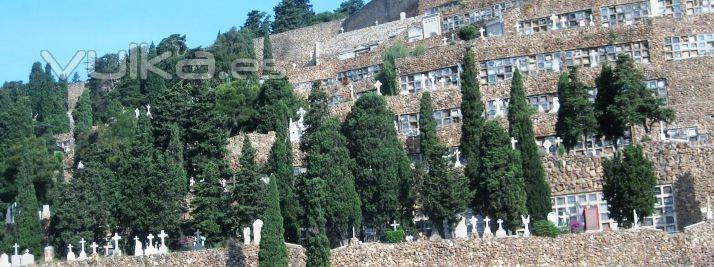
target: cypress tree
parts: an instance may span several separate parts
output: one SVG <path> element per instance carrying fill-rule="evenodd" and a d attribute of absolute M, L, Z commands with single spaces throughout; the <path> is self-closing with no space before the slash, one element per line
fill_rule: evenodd
<path fill-rule="evenodd" d="M 236 174 L 235 180 L 235 185 L 232 190 L 231 209 L 231 215 L 229 218 L 232 230 L 235 232 L 239 230 L 243 227 L 250 226 L 253 221 L 261 218 L 265 210 L 266 205 L 265 200 L 266 187 L 261 180 L 254 160 L 256 153 L 251 144 L 249 137 L 246 135 L 243 140 L 242 153 L 240 159 L 240 168 Z"/>
<path fill-rule="evenodd" d="M 531 106 L 527 102 L 521 74 L 517 69 L 514 73 L 511 88 L 511 96 L 508 111 L 509 131 L 511 136 L 518 140 L 517 147 L 521 154 L 522 160 L 522 170 L 529 170 L 524 173 L 524 179 L 527 196 L 527 205 L 529 214 L 537 221 L 545 219 L 547 214 L 551 211 L 551 193 L 549 184 L 545 180 L 545 172 L 543 168 L 535 138 L 531 117 L 533 113 Z"/>
<path fill-rule="evenodd" d="M 558 94 L 560 102 L 560 108 L 558 112 L 558 119 L 556 125 L 556 129 L 557 135 L 563 139 L 563 144 L 567 150 L 572 150 L 576 145 L 579 139 L 582 140 L 583 149 L 587 149 L 586 138 L 592 135 L 597 127 L 594 107 L 589 99 L 588 87 L 578 80 L 576 68 L 568 72 L 564 72 L 561 76 L 558 83 Z"/>
<path fill-rule="evenodd" d="M 16 202 L 19 208 L 16 218 L 13 238 L 14 242 L 20 245 L 22 249 L 28 249 L 33 253 L 38 253 L 41 251 L 42 231 L 38 214 L 39 206 L 33 179 L 34 175 L 32 169 L 36 167 L 31 165 L 31 159 L 27 158 L 29 155 L 25 154 L 20 156 L 22 157 L 20 165 L 18 167 L 17 179 L 18 185 L 18 194 L 16 198 Z"/>
<path fill-rule="evenodd" d="M 612 159 L 605 159 L 603 162 L 604 179 L 603 184 L 603 194 L 608 204 L 608 209 L 610 213 L 610 217 L 616 220 L 618 224 L 626 227 L 630 227 L 634 221 L 633 209 L 637 212 L 640 220 L 653 214 L 656 200 L 654 189 L 657 184 L 657 176 L 652 162 L 644 156 L 642 147 L 630 145 L 626 147 L 622 153 L 617 152 Z"/>
<path fill-rule="evenodd" d="M 265 33 L 264 40 L 263 45 L 264 43 L 263 54 L 263 75 L 271 75 L 276 74 L 275 63 L 272 52 L 272 45 L 270 37 L 267 31 Z"/>
<path fill-rule="evenodd" d="M 319 81 L 313 84 L 308 100 L 309 106 L 304 119 L 304 123 L 306 127 L 305 132 L 303 135 L 303 148 L 307 150 L 306 146 L 311 138 L 311 134 L 321 127 L 324 121 L 330 115 L 330 110 L 328 96 L 324 89 L 320 86 Z"/>
<path fill-rule="evenodd" d="M 85 90 L 78 100 L 76 107 L 72 114 L 74 121 L 75 129 L 74 127 L 75 139 L 86 138 L 91 132 L 93 124 L 93 119 L 91 103 L 90 94 L 89 90 Z"/>
<path fill-rule="evenodd" d="M 446 146 L 438 140 L 436 129 L 436 121 L 433 115 L 431 96 L 429 92 L 425 92 L 422 96 L 420 106 L 420 117 L 421 149 L 424 156 L 424 166 L 419 166 L 426 169 L 426 175 L 423 180 L 423 185 L 421 195 L 422 199 L 421 204 L 424 214 L 428 216 L 434 227 L 439 230 L 443 236 L 446 229 L 442 229 L 442 222 L 447 219 L 451 228 L 457 221 L 457 214 L 465 211 L 471 197 L 471 193 L 469 189 L 468 180 L 452 168 L 450 158 L 447 154 L 448 150 Z"/>
<path fill-rule="evenodd" d="M 326 222 L 324 208 L 324 204 L 327 203 L 325 188 L 326 184 L 324 180 L 320 178 L 309 178 L 306 183 L 306 189 L 308 197 L 308 202 L 305 206 L 306 214 L 307 244 L 307 266 L 330 266 L 330 245 L 327 237 L 325 228 Z"/>
<path fill-rule="evenodd" d="M 479 170 L 480 164 L 479 162 L 481 133 L 484 121 L 484 107 L 480 90 L 473 53 L 472 49 L 468 49 L 463 60 L 463 72 L 461 75 L 461 87 L 462 101 L 461 106 L 462 120 L 461 150 L 467 161 L 466 167 L 464 173 L 469 181 L 469 187 L 474 193 L 473 199 L 469 206 L 476 210 L 480 210 L 486 202 L 481 198 L 482 194 L 475 192 L 479 183 Z"/>
<path fill-rule="evenodd" d="M 278 5 L 274 7 L 275 18 L 272 24 L 272 29 L 273 33 L 281 33 L 287 31 L 304 27 L 310 25 L 310 23 L 314 14 L 309 0 L 282 0 Z"/>
<path fill-rule="evenodd" d="M 263 267 L 288 266 L 288 259 L 287 248 L 284 239 L 283 218 L 280 211 L 279 194 L 275 177 L 271 177 L 268 185 L 267 206 L 264 218 L 264 224 L 262 230 L 262 238 L 260 244 L 258 256 L 259 260 L 259 266 Z"/>
<path fill-rule="evenodd" d="M 258 131 L 265 133 L 269 131 L 278 130 L 279 125 L 282 120 L 286 120 L 286 125 L 289 116 L 296 113 L 298 109 L 298 101 L 294 95 L 292 86 L 288 80 L 284 77 L 277 79 L 269 79 L 264 82 L 257 100 L 257 108 L 259 111 L 259 118 Z M 279 105 L 285 105 L 286 111 L 280 110 L 281 106 Z"/>
<path fill-rule="evenodd" d="M 300 208 L 295 196 L 294 189 L 293 164 L 292 145 L 289 137 L 288 120 L 289 115 L 287 106 L 282 101 L 277 106 L 276 122 L 277 126 L 276 139 L 273 145 L 268 159 L 267 170 L 275 178 L 280 194 L 280 206 L 284 224 L 285 234 L 285 238 L 288 242 L 297 243 L 299 240 L 299 223 L 298 219 L 301 213 Z"/>
<path fill-rule="evenodd" d="M 620 94 L 620 89 L 615 84 L 614 70 L 608 65 L 606 64 L 602 66 L 600 74 L 596 80 L 597 93 L 595 101 L 595 113 L 599 128 L 599 134 L 607 139 L 611 139 L 617 147 L 617 139 L 622 138 L 624 135 L 626 128 L 625 122 L 619 114 L 620 113 L 618 109 L 615 105 L 615 97 Z"/>
<path fill-rule="evenodd" d="M 483 126 L 480 154 L 481 170 L 477 191 L 485 201 L 480 212 L 494 219 L 504 219 L 507 225 L 513 230 L 519 228 L 521 219 L 520 215 L 527 213 L 526 202 L 527 198 L 520 156 L 520 151 L 512 149 L 508 134 L 496 121 L 488 121 Z"/>
<path fill-rule="evenodd" d="M 389 223 L 393 220 L 397 220 L 403 225 L 410 225 L 412 221 L 413 198 L 411 194 L 412 181 L 410 162 L 401 144 L 397 138 L 394 122 L 395 114 L 389 110 L 383 97 L 373 93 L 367 93 L 356 102 L 343 127 L 343 131 L 348 140 L 348 148 L 352 157 L 356 163 L 354 173 L 356 187 L 361 199 L 363 224 L 370 227 L 374 227 L 379 235 L 383 234 Z"/>

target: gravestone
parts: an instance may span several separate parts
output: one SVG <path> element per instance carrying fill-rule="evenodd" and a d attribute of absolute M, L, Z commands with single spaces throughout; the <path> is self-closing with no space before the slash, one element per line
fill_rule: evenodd
<path fill-rule="evenodd" d="M 16 242 L 12 247 L 14 248 L 14 255 L 11 256 L 11 264 L 13 267 L 17 266 L 21 266 L 22 255 L 19 255 L 18 248 L 19 250 L 19 246 Z"/>
<path fill-rule="evenodd" d="M 152 255 L 156 254 L 157 250 L 156 251 L 155 247 L 153 243 L 153 239 L 156 237 L 152 234 L 149 234 L 147 237 L 148 242 L 149 242 L 145 252 L 146 255 Z"/>
<path fill-rule="evenodd" d="M 503 229 L 502 225 L 503 221 L 502 219 L 498 219 L 497 222 L 499 226 L 496 232 L 496 238 L 503 238 L 507 237 L 507 234 L 505 230 Z"/>
<path fill-rule="evenodd" d="M 119 240 L 123 239 L 117 234 L 119 233 L 115 233 L 113 237 L 110 239 L 112 239 L 114 243 L 113 248 L 113 255 L 116 256 L 120 256 L 122 255 L 121 250 L 119 246 Z"/>
<path fill-rule="evenodd" d="M 112 248 L 113 249 L 112 245 L 111 245 L 108 240 L 105 245 L 103 247 L 105 251 L 105 256 L 109 256 L 109 252 Z"/>
<path fill-rule="evenodd" d="M 99 247 L 97 243 L 96 242 L 92 242 L 92 245 L 91 243 L 90 248 L 92 248 L 92 256 L 96 256 L 97 254 L 97 248 Z"/>
<path fill-rule="evenodd" d="M 486 239 L 487 238 L 491 238 L 494 236 L 490 227 L 490 222 L 491 220 L 487 215 L 484 220 L 485 224 L 485 227 L 484 232 L 482 238 Z"/>
<path fill-rule="evenodd" d="M 455 160 L 454 167 L 456 168 L 460 168 L 464 166 L 461 164 L 460 157 L 461 154 L 460 149 L 456 149 L 454 153 Z"/>
<path fill-rule="evenodd" d="M 381 86 L 383 85 L 380 81 L 376 81 L 374 85 L 374 86 L 376 89 L 378 95 L 379 95 L 383 94 L 381 92 Z"/>
<path fill-rule="evenodd" d="M 553 114 L 557 114 L 560 108 L 560 106 L 559 97 L 553 97 L 553 105 L 549 113 Z"/>
<path fill-rule="evenodd" d="M 467 238 L 468 236 L 468 230 L 466 225 L 466 221 L 465 217 L 461 216 L 461 219 L 457 225 L 454 231 L 455 231 L 455 238 Z"/>
<path fill-rule="evenodd" d="M 22 266 L 34 266 L 35 264 L 34 255 L 30 254 L 29 251 L 30 250 L 25 250 L 25 252 L 22 256 L 21 262 Z"/>
<path fill-rule="evenodd" d="M 480 36 L 481 39 L 485 39 L 485 35 L 484 34 L 485 30 L 482 26 L 479 30 Z"/>
<path fill-rule="evenodd" d="M 244 245 L 249 245 L 251 242 L 250 232 L 250 228 L 248 227 L 244 227 L 243 229 L 243 233 Z"/>
<path fill-rule="evenodd" d="M 550 152 L 550 148 L 551 148 L 553 144 L 548 140 L 544 140 L 542 145 L 545 149 L 547 154 L 548 153 Z"/>
<path fill-rule="evenodd" d="M 12 266 L 9 260 L 9 256 L 7 254 L 3 253 L 0 256 L 0 267 L 10 267 Z"/>
<path fill-rule="evenodd" d="M 263 224 L 263 221 L 259 219 L 255 221 L 254 222 L 252 226 L 253 226 L 253 244 L 257 246 L 260 245 L 261 237 L 261 232 Z"/>
<path fill-rule="evenodd" d="M 639 223 L 639 218 L 637 213 L 635 209 L 633 209 L 633 214 L 634 222 L 632 226 L 633 229 L 638 229 L 640 228 Z"/>
<path fill-rule="evenodd" d="M 523 237 L 529 237 L 531 236 L 529 228 L 530 219 L 530 215 L 529 215 L 526 217 L 522 215 L 521 215 L 523 226 L 524 224 L 525 231 L 524 229 Z"/>
<path fill-rule="evenodd" d="M 138 236 L 135 236 L 134 241 L 135 241 L 134 256 L 143 256 L 144 254 L 144 252 L 142 244 Z"/>
<path fill-rule="evenodd" d="M 401 225 L 397 223 L 395 219 L 392 224 L 389 225 L 393 227 L 393 231 L 396 231 L 398 227 L 399 226 Z"/>
<path fill-rule="evenodd" d="M 560 16 L 560 27 L 562 28 L 566 28 L 567 26 L 567 20 L 566 16 L 562 16 L 561 18 Z"/>
<path fill-rule="evenodd" d="M 169 251 L 168 247 L 165 244 L 165 240 L 168 236 L 168 234 L 166 234 L 164 230 L 161 230 L 160 234 L 158 236 L 160 239 L 161 244 L 160 245 L 158 249 L 158 253 L 161 254 L 167 254 Z"/>
<path fill-rule="evenodd" d="M 516 145 L 519 141 L 517 140 L 513 137 L 511 137 L 511 142 L 510 140 L 513 151 L 514 150 L 516 149 Z"/>
<path fill-rule="evenodd" d="M 70 244 L 66 247 L 68 247 L 67 257 L 67 261 L 74 261 L 76 260 L 76 256 L 72 250 L 73 246 L 74 245 Z"/>
<path fill-rule="evenodd" d="M 203 242 L 203 238 L 201 235 L 201 231 L 198 229 L 197 229 L 194 234 L 194 239 L 193 243 L 192 250 L 202 250 L 204 249 Z"/>
<path fill-rule="evenodd" d="M 558 16 L 556 14 L 552 14 L 552 16 L 550 18 L 552 25 L 552 30 L 554 30 L 558 29 L 558 22 L 560 21 Z"/>
<path fill-rule="evenodd" d="M 54 247 L 52 246 L 48 246 L 44 248 L 44 255 L 43 253 L 44 262 L 53 262 L 54 260 Z"/>
<path fill-rule="evenodd" d="M 79 255 L 78 260 L 86 260 L 87 258 L 87 256 L 85 251 L 85 247 L 86 241 L 82 238 L 79 243 L 81 244 L 81 250 Z"/>
<path fill-rule="evenodd" d="M 477 227 L 478 223 L 478 219 L 477 217 L 472 215 L 472 216 L 469 220 L 469 222 L 472 227 L 472 236 L 478 237 L 478 229 Z"/>

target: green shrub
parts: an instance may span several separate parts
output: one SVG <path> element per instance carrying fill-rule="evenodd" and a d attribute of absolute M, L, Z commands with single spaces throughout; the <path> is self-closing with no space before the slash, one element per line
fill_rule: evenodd
<path fill-rule="evenodd" d="M 388 231 L 387 230 L 385 238 L 387 243 L 400 243 L 405 241 L 405 234 L 404 230 L 400 229 L 396 230 Z"/>
<path fill-rule="evenodd" d="M 561 232 L 559 228 L 551 222 L 547 220 L 542 220 L 535 222 L 533 225 L 533 234 L 536 236 L 553 237 L 557 237 Z"/>
<path fill-rule="evenodd" d="M 460 39 L 468 41 L 476 38 L 478 33 L 476 27 L 472 25 L 468 25 L 459 29 L 458 34 L 458 36 Z"/>

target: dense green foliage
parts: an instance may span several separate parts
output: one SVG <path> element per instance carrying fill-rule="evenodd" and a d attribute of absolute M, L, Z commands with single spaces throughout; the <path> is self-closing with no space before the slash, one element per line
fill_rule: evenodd
<path fill-rule="evenodd" d="M 569 151 L 576 147 L 578 140 L 582 140 L 584 149 L 588 146 L 585 143 L 586 138 L 592 135 L 597 130 L 597 124 L 594 107 L 589 99 L 588 87 L 578 80 L 577 74 L 577 70 L 573 69 L 568 72 L 564 72 L 561 76 L 558 83 L 558 93 L 560 105 L 558 112 L 558 119 L 556 123 L 556 131 L 558 136 L 562 138 L 565 149 Z"/>
<path fill-rule="evenodd" d="M 41 63 L 37 62 L 33 64 L 27 86 L 27 94 L 30 99 L 30 103 L 36 122 L 37 130 L 41 133 L 59 134 L 69 132 L 69 119 L 66 114 L 67 112 L 67 83 L 63 81 L 56 82 L 52 76 L 51 69 L 47 64 L 43 70 Z"/>
<path fill-rule="evenodd" d="M 85 90 L 79 98 L 76 106 L 72 114 L 74 122 L 74 129 L 75 139 L 81 139 L 85 138 L 91 134 L 93 123 L 93 119 L 90 94 L 89 90 Z"/>
<path fill-rule="evenodd" d="M 229 217 L 228 217 L 231 233 L 237 232 L 244 227 L 249 227 L 256 220 L 261 218 L 265 210 L 266 206 L 265 198 L 266 192 L 266 187 L 260 176 L 255 161 L 256 152 L 253 148 L 248 136 L 244 136 L 243 144 L 241 152 L 240 167 L 235 176 L 235 184 L 233 187 L 230 202 L 231 208 Z"/>
<path fill-rule="evenodd" d="M 280 212 L 281 211 L 278 188 L 275 177 L 271 177 L 268 186 L 266 202 L 267 206 L 263 221 L 262 234 L 262 238 L 260 244 L 258 256 L 259 260 L 259 266 L 271 267 L 278 266 L 288 266 L 288 255 L 284 237 L 283 218 Z"/>
<path fill-rule="evenodd" d="M 475 39 L 479 34 L 478 30 L 475 26 L 471 25 L 467 25 L 463 27 L 461 27 L 458 31 L 458 37 L 462 40 L 468 41 L 471 40 Z"/>
<path fill-rule="evenodd" d="M 476 192 L 477 187 L 480 182 L 480 161 L 479 163 L 481 133 L 484 121 L 482 114 L 484 114 L 484 106 L 480 90 L 477 69 L 472 49 L 468 49 L 465 54 L 462 62 L 463 68 L 463 72 L 461 75 L 461 91 L 462 97 L 461 110 L 462 116 L 461 151 L 467 162 L 464 173 L 469 181 L 469 187 L 472 192 Z M 470 207 L 475 210 L 482 210 L 486 200 L 482 198 L 483 195 L 477 193 L 473 195 Z"/>
<path fill-rule="evenodd" d="M 37 211 L 40 210 L 33 182 L 33 169 L 35 168 L 32 164 L 32 160 L 28 154 L 20 155 L 21 159 L 19 166 L 17 166 L 17 172 L 18 194 L 16 198 L 16 202 L 18 206 L 18 211 L 15 219 L 15 223 L 11 238 L 13 239 L 14 243 L 21 244 L 21 249 L 29 249 L 30 251 L 39 253 L 41 249 L 42 233 Z"/>
<path fill-rule="evenodd" d="M 241 132 L 248 132 L 253 131 L 257 127 L 258 111 L 256 108 L 256 103 L 260 90 L 260 86 L 258 80 L 252 79 L 247 80 L 239 80 L 228 83 L 222 83 L 216 87 L 217 108 L 220 113 L 224 114 L 226 119 L 224 127 L 229 130 L 231 135 L 235 135 Z"/>
<path fill-rule="evenodd" d="M 273 33 L 279 33 L 307 26 L 309 26 L 314 14 L 309 0 L 282 0 L 278 5 L 274 7 L 275 17 L 272 23 L 272 29 Z"/>
<path fill-rule="evenodd" d="M 413 194 L 411 193 L 412 181 L 411 170 L 409 160 L 401 144 L 397 138 L 394 126 L 394 113 L 389 110 L 383 97 L 373 93 L 368 93 L 361 97 L 354 105 L 343 126 L 343 131 L 348 140 L 348 148 L 353 159 L 358 167 L 354 169 L 355 184 L 362 203 L 362 217 L 363 225 L 375 228 L 379 235 L 383 234 L 390 221 L 397 220 L 403 225 L 412 225 Z"/>
<path fill-rule="evenodd" d="M 516 148 L 520 151 L 522 163 L 522 170 L 527 170 L 523 175 L 527 199 L 527 205 L 529 214 L 536 220 L 540 220 L 545 219 L 547 214 L 551 211 L 551 194 L 550 187 L 545 180 L 545 172 L 543 168 L 535 138 L 531 117 L 533 113 L 531 106 L 527 102 L 521 74 L 517 69 L 514 73 L 511 87 L 510 100 L 508 111 L 509 131 L 511 136 L 517 140 Z"/>
<path fill-rule="evenodd" d="M 556 237 L 560 234 L 560 230 L 556 225 L 551 222 L 547 220 L 539 220 L 534 223 L 532 229 L 533 235 L 537 236 L 548 237 Z"/>
<path fill-rule="evenodd" d="M 524 180 L 524 174 L 519 151 L 512 149 L 508 134 L 496 121 L 488 121 L 483 126 L 480 154 L 480 176 L 475 193 L 484 201 L 480 212 L 492 218 L 503 218 L 509 228 L 516 229 L 520 226 L 521 216 L 527 212 L 526 201 L 527 197 Z"/>
<path fill-rule="evenodd" d="M 603 195 L 608 204 L 608 209 L 610 213 L 610 217 L 617 221 L 619 225 L 626 227 L 632 226 L 634 219 L 634 215 L 633 210 L 637 212 L 640 222 L 643 218 L 653 214 L 656 200 L 654 189 L 657 184 L 657 176 L 652 162 L 644 156 L 642 147 L 630 145 L 626 147 L 622 152 L 617 152 L 612 159 L 604 159 L 603 164 L 604 179 L 603 186 Z"/>
<path fill-rule="evenodd" d="M 424 214 L 428 216 L 434 228 L 439 230 L 443 236 L 446 229 L 442 229 L 443 221 L 447 220 L 450 228 L 457 224 L 457 214 L 465 212 L 472 196 L 467 178 L 452 168 L 452 161 L 445 144 L 441 143 L 436 132 L 436 121 L 434 117 L 431 96 L 429 92 L 424 92 L 420 102 L 420 134 L 421 150 L 424 159 L 420 167 L 426 169 L 426 174 L 422 181 L 420 196 L 420 203 Z"/>
<path fill-rule="evenodd" d="M 329 201 L 326 197 L 326 190 L 327 186 L 324 179 L 319 178 L 307 178 L 305 189 L 307 196 L 306 201 L 304 201 L 305 215 L 305 227 L 307 231 L 307 242 L 306 247 L 307 253 L 307 266 L 330 266 L 330 244 L 326 232 L 326 222 L 324 205 Z"/>
<path fill-rule="evenodd" d="M 388 230 L 385 235 L 385 241 L 388 243 L 400 243 L 405 241 L 405 233 L 403 229 L 398 229 L 396 230 Z"/>

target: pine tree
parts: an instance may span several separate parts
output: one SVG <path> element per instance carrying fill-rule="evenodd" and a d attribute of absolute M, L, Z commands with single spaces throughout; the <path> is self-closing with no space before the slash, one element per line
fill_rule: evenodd
<path fill-rule="evenodd" d="M 527 213 L 526 202 L 527 196 L 523 176 L 524 178 L 519 150 L 512 150 L 508 134 L 496 121 L 488 121 L 483 126 L 480 154 L 481 169 L 479 183 L 477 187 L 477 191 L 485 201 L 480 212 L 492 218 L 503 219 L 511 229 L 517 229 L 520 225 L 520 215 Z"/>
<path fill-rule="evenodd" d="M 468 48 L 463 60 L 463 72 L 461 75 L 461 87 L 462 101 L 461 105 L 462 121 L 461 150 L 467 161 L 466 167 L 464 173 L 469 181 L 469 187 L 474 193 L 473 199 L 469 206 L 476 210 L 480 210 L 486 202 L 476 190 L 479 180 L 479 172 L 480 163 L 479 163 L 481 131 L 484 121 L 484 106 L 479 86 L 478 76 L 476 72 L 476 67 L 472 50 Z"/>
<path fill-rule="evenodd" d="M 242 29 L 249 30 L 255 33 L 259 33 L 266 29 L 269 17 L 265 12 L 261 12 L 257 10 L 251 10 L 247 15 L 246 21 L 244 23 Z"/>
<path fill-rule="evenodd" d="M 262 230 L 262 237 L 258 255 L 260 267 L 288 266 L 288 260 L 287 248 L 284 239 L 283 218 L 280 211 L 279 194 L 275 177 L 271 177 L 268 185 L 267 206 L 264 218 L 264 224 Z"/>
<path fill-rule="evenodd" d="M 230 131 L 231 136 L 238 134 L 240 132 L 250 132 L 255 130 L 257 122 L 258 112 L 256 109 L 256 102 L 260 89 L 259 80 L 251 79 L 246 80 L 239 80 L 228 83 L 221 84 L 216 87 L 217 105 L 219 112 L 226 115 L 225 128 Z"/>
<path fill-rule="evenodd" d="M 644 156 L 642 147 L 630 145 L 626 147 L 622 153 L 617 152 L 612 159 L 605 159 L 603 162 L 604 179 L 603 184 L 603 194 L 608 204 L 608 209 L 610 213 L 610 217 L 616 220 L 618 224 L 627 227 L 632 226 L 634 214 L 633 210 L 637 212 L 640 220 L 653 214 L 656 200 L 654 189 L 657 184 L 657 176 L 652 162 Z"/>
<path fill-rule="evenodd" d="M 246 60 L 256 60 L 256 53 L 253 43 L 253 39 L 258 35 L 260 31 L 253 31 L 249 29 L 243 29 L 239 30 L 234 27 L 225 33 L 219 34 L 213 45 L 207 50 L 215 56 L 216 66 L 215 72 L 219 74 L 218 78 L 224 79 L 230 81 L 234 78 L 240 79 L 251 79 L 257 77 L 256 72 L 258 66 L 253 62 L 243 62 Z M 223 73 L 229 76 L 223 77 L 219 75 Z"/>
<path fill-rule="evenodd" d="M 85 90 L 78 100 L 76 107 L 72 114 L 74 121 L 75 129 L 74 127 L 75 139 L 82 139 L 87 137 L 91 133 L 93 124 L 93 119 L 91 103 L 90 94 L 89 90 Z"/>
<path fill-rule="evenodd" d="M 308 180 L 320 178 L 325 181 L 326 202 L 322 204 L 324 215 L 326 219 L 327 232 L 331 245 L 335 247 L 342 245 L 344 240 L 351 237 L 353 227 L 358 230 L 361 218 L 360 199 L 355 188 L 355 182 L 351 170 L 355 162 L 350 158 L 346 138 L 340 133 L 340 120 L 335 117 L 331 117 L 320 123 L 319 128 L 315 129 L 308 139 L 306 165 L 307 171 L 304 176 Z M 309 202 L 309 196 L 300 199 L 307 199 L 303 203 Z M 306 190 L 299 190 L 303 193 L 310 193 Z"/>
<path fill-rule="evenodd" d="M 19 208 L 16 218 L 14 229 L 13 238 L 14 242 L 20 245 L 22 249 L 28 249 L 33 253 L 37 253 L 41 252 L 42 231 L 38 215 L 39 207 L 38 200 L 36 194 L 33 178 L 33 172 L 31 169 L 36 167 L 31 165 L 31 161 L 28 154 L 21 155 L 22 159 L 21 163 L 18 167 L 17 179 L 18 185 L 18 194 L 15 201 Z"/>
<path fill-rule="evenodd" d="M 343 131 L 348 140 L 348 148 L 352 157 L 356 163 L 354 172 L 356 188 L 361 198 L 363 225 L 374 228 L 380 235 L 384 233 L 387 226 L 392 220 L 397 220 L 403 225 L 410 225 L 412 221 L 413 196 L 411 194 L 412 180 L 409 160 L 397 137 L 394 125 L 395 114 L 389 110 L 383 97 L 373 93 L 367 93 L 356 102 L 343 127 Z"/>
<path fill-rule="evenodd" d="M 289 136 L 288 121 L 288 108 L 284 103 L 279 102 L 276 115 L 277 123 L 276 139 L 271 149 L 268 161 L 267 168 L 268 173 L 271 173 L 276 181 L 280 195 L 280 202 L 281 212 L 284 222 L 285 238 L 288 242 L 295 243 L 299 242 L 299 219 L 301 211 L 294 192 L 293 162 L 292 147 Z"/>
<path fill-rule="evenodd" d="M 323 208 L 327 200 L 325 191 L 326 185 L 325 181 L 320 178 L 309 178 L 306 183 L 306 190 L 308 197 L 308 202 L 305 206 L 306 214 L 307 243 L 306 247 L 307 253 L 307 266 L 330 266 L 330 244 L 327 237 L 325 228 L 326 222 L 324 208 Z"/>
<path fill-rule="evenodd" d="M 334 11 L 334 13 L 341 14 L 348 16 L 352 15 L 363 8 L 364 6 L 364 1 L 362 0 L 349 0 L 342 2 L 338 8 Z"/>
<path fill-rule="evenodd" d="M 243 140 L 242 153 L 240 159 L 240 168 L 236 174 L 236 179 L 235 184 L 232 190 L 231 209 L 229 218 L 232 230 L 235 232 L 249 225 L 254 221 L 261 218 L 265 210 L 266 203 L 264 198 L 266 191 L 266 187 L 262 181 L 255 165 L 255 157 L 256 153 L 251 144 L 249 137 L 246 135 Z"/>
<path fill-rule="evenodd" d="M 583 149 L 587 147 L 586 142 L 586 138 L 592 135 L 597 128 L 597 124 L 594 107 L 589 99 L 588 87 L 578 80 L 576 68 L 562 74 L 558 83 L 558 93 L 560 104 L 556 126 L 557 135 L 562 138 L 564 146 L 568 150 L 572 150 L 576 145 L 578 140 L 582 140 Z"/>
<path fill-rule="evenodd" d="M 419 166 L 426 169 L 426 175 L 423 181 L 423 186 L 421 194 L 422 199 L 421 204 L 424 214 L 428 216 L 434 227 L 444 236 L 446 229 L 442 229 L 442 221 L 447 220 L 451 228 L 457 221 L 456 215 L 465 211 L 471 197 L 467 179 L 452 168 L 450 157 L 447 157 L 448 148 L 438 140 L 436 129 L 436 121 L 433 114 L 431 97 L 429 92 L 425 92 L 422 96 L 420 106 L 420 116 L 421 148 L 424 158 L 423 166 Z"/>
<path fill-rule="evenodd" d="M 547 214 L 551 211 L 551 193 L 549 184 L 545 180 L 545 174 L 537 146 L 535 142 L 535 135 L 531 119 L 532 111 L 531 107 L 527 102 L 522 79 L 521 73 L 517 70 L 514 72 L 511 90 L 511 96 L 508 111 L 509 131 L 511 136 L 518 140 L 517 147 L 521 154 L 522 160 L 522 170 L 529 170 L 524 173 L 524 179 L 527 196 L 527 205 L 529 214 L 536 220 L 540 220 L 545 219 Z"/>
<path fill-rule="evenodd" d="M 274 7 L 275 17 L 272 26 L 273 33 L 279 33 L 308 26 L 311 21 L 314 14 L 309 0 L 282 0 L 278 5 Z"/>

